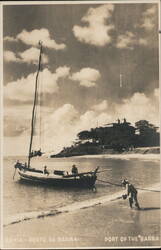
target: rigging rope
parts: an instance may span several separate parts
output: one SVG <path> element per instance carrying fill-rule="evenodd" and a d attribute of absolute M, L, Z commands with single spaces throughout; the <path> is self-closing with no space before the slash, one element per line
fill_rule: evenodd
<path fill-rule="evenodd" d="M 121 186 L 123 185 L 114 183 L 111 182 L 98 179 L 96 180 L 104 183 L 107 183 L 111 185 L 123 187 Z M 139 190 L 144 190 L 154 192 L 160 192 L 160 190 L 154 190 L 145 188 L 141 188 L 137 187 L 135 188 Z"/>
<path fill-rule="evenodd" d="M 111 182 L 98 179 L 96 180 L 98 181 L 110 184 L 111 185 L 120 186 L 121 187 L 123 185 L 114 183 Z"/>

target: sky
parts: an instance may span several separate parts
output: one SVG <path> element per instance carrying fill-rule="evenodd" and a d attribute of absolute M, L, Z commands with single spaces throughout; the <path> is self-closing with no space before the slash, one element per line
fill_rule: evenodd
<path fill-rule="evenodd" d="M 47 5 L 3 5 L 3 52 L 4 86 L 3 90 L 4 110 L 4 154 L 13 155 L 28 154 L 31 127 L 31 116 L 35 83 L 39 54 L 39 41 L 43 41 L 43 54 L 41 71 L 39 78 L 41 97 L 41 108 L 38 106 L 38 112 L 41 116 L 41 122 L 37 123 L 37 128 L 39 132 L 35 133 L 35 148 L 40 141 L 43 151 L 51 151 L 58 152 L 65 146 L 69 146 L 77 139 L 76 135 L 81 131 L 114 122 L 119 118 L 121 122 L 125 118 L 134 125 L 137 121 L 145 119 L 157 126 L 159 125 L 159 78 L 158 25 L 158 5 L 154 3 L 102 3 L 61 4 L 58 3 Z M 41 142 L 39 136 L 41 130 Z"/>

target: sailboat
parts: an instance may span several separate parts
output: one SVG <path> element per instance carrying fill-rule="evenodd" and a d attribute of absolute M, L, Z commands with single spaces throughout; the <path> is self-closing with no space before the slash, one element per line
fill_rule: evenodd
<path fill-rule="evenodd" d="M 31 159 L 36 156 L 41 156 L 42 154 L 41 150 L 35 151 L 32 150 L 35 125 L 36 115 L 36 109 L 38 94 L 38 82 L 39 74 L 41 69 L 42 49 L 42 42 L 39 42 L 40 50 L 38 66 L 37 74 L 36 75 L 35 88 L 33 106 L 32 112 L 30 141 L 29 145 L 28 162 L 24 164 L 18 161 L 17 162 L 14 166 L 15 167 L 15 171 L 14 176 L 16 172 L 18 169 L 18 173 L 21 180 L 29 182 L 45 184 L 50 185 L 63 187 L 68 186 L 72 186 L 83 188 L 90 188 L 94 187 L 97 177 L 98 167 L 93 171 L 83 172 L 78 173 L 78 171 L 72 171 L 70 174 L 68 171 L 56 170 L 56 169 L 52 171 L 53 172 L 47 170 L 47 166 L 44 167 L 44 170 L 38 169 L 33 168 L 31 165 Z"/>

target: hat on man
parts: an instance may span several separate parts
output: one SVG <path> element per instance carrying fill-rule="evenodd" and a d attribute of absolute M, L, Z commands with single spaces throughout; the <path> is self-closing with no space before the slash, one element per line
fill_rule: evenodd
<path fill-rule="evenodd" d="M 126 179 L 123 179 L 122 181 L 122 185 L 125 185 L 129 183 L 130 182 Z"/>

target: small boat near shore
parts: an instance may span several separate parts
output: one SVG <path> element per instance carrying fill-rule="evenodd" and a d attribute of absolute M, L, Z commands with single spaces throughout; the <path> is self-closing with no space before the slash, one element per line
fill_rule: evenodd
<path fill-rule="evenodd" d="M 32 167 L 31 166 L 31 159 L 36 156 L 37 156 L 41 157 L 42 155 L 41 149 L 37 150 L 33 150 L 32 148 L 33 144 L 33 139 L 35 131 L 36 116 L 36 107 L 38 104 L 38 88 L 39 83 L 38 79 L 41 68 L 42 46 L 42 42 L 39 42 L 40 48 L 40 53 L 39 57 L 38 70 L 36 76 L 35 90 L 34 95 L 34 99 L 32 113 L 31 128 L 31 132 L 29 148 L 28 159 L 28 163 L 20 163 L 18 160 L 17 162 L 14 166 L 15 168 L 15 172 L 13 178 L 14 178 L 17 169 L 18 173 L 21 180 L 29 182 L 39 183 L 56 186 L 64 187 L 70 186 L 74 187 L 87 188 L 93 188 L 95 184 L 97 177 L 98 167 L 93 171 L 78 173 L 78 171 L 69 173 L 67 171 L 55 170 L 49 172 L 46 168 L 48 167 L 46 166 L 44 167 L 44 171 L 40 169 L 36 169 Z M 53 169 L 55 168 L 53 165 Z"/>
<path fill-rule="evenodd" d="M 63 171 L 55 170 L 51 173 L 47 174 L 44 174 L 44 172 L 40 170 L 31 169 L 29 170 L 24 168 L 18 169 L 18 173 L 19 175 L 21 180 L 34 183 L 32 182 L 39 183 L 49 185 L 67 187 L 67 186 L 71 187 L 90 188 L 94 187 L 96 179 L 97 179 L 97 175 L 96 174 L 98 169 L 97 167 L 95 171 L 85 172 L 79 173 L 75 175 L 74 174 L 70 174 L 66 171 Z"/>

